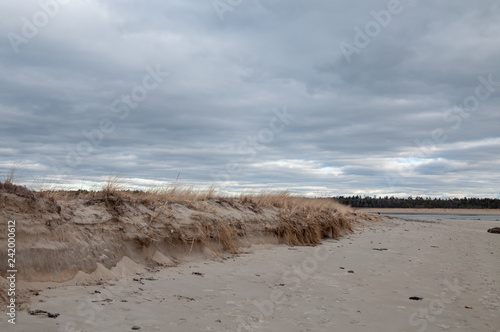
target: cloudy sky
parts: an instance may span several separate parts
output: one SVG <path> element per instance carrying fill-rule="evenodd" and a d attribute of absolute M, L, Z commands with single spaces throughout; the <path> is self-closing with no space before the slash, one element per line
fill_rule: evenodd
<path fill-rule="evenodd" d="M 156 186 L 179 179 L 183 184 L 198 186 L 212 185 L 229 192 L 266 189 L 286 189 L 309 196 L 343 195 L 452 196 L 500 197 L 500 2 L 496 0 L 380 0 L 335 1 L 317 0 L 149 0 L 21 0 L 0 2 L 0 179 L 16 164 L 18 181 L 32 187 L 43 186 L 89 187 L 111 175 L 119 175 L 128 186 Z"/>

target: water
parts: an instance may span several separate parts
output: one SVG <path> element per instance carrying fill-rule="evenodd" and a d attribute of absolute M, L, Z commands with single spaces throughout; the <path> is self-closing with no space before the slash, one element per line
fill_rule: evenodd
<path fill-rule="evenodd" d="M 487 220 L 500 221 L 500 216 L 473 215 L 435 215 L 413 214 L 382 214 L 383 216 L 387 216 L 401 218 L 423 218 L 442 219 L 446 219 L 479 220 Z"/>

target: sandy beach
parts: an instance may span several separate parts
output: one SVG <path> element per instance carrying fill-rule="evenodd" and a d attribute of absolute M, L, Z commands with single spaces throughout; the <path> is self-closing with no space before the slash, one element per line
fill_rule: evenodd
<path fill-rule="evenodd" d="M 196 257 L 175 267 L 161 269 L 156 272 L 144 270 L 133 276 L 92 286 L 61 286 L 41 291 L 32 300 L 31 308 L 60 314 L 56 319 L 30 315 L 26 312 L 19 313 L 15 327 L 7 323 L 5 314 L 0 321 L 0 331 L 126 331 L 140 328 L 140 331 L 500 331 L 500 266 L 497 261 L 500 250 L 500 235 L 487 233 L 487 229 L 499 225 L 494 221 L 434 219 L 405 220 L 394 218 L 386 218 L 379 222 L 364 222 L 350 235 L 338 240 L 328 240 L 315 247 L 294 247 L 283 245 L 254 245 L 244 254 L 226 256 L 223 261 Z M 423 298 L 411 301 L 410 297 Z"/>

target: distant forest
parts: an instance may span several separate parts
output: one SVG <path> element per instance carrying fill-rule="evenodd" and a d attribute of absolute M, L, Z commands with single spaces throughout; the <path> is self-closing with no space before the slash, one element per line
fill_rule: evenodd
<path fill-rule="evenodd" d="M 341 203 L 347 205 L 354 207 L 379 208 L 436 208 L 459 209 L 500 209 L 500 199 L 482 198 L 457 198 L 449 199 L 414 197 L 403 198 L 389 197 L 367 197 L 355 196 L 349 197 L 339 196 L 333 198 Z"/>

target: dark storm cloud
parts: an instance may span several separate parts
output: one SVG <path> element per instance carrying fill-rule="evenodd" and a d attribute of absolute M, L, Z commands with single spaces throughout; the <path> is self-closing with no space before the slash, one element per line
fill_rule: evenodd
<path fill-rule="evenodd" d="M 161 1 L 98 1 L 26 0 L 1 3 L 0 84 L 1 145 L 0 166 L 3 172 L 16 163 L 20 164 L 23 183 L 44 182 L 80 187 L 117 172 L 132 186 L 154 185 L 175 179 L 180 172 L 186 184 L 207 185 L 214 183 L 226 191 L 263 188 L 289 189 L 308 195 L 384 194 L 450 196 L 475 195 L 500 196 L 497 155 L 499 150 L 500 46 L 500 5 L 495 1 L 379 1 L 335 2 L 291 0 L 243 1 L 218 14 L 213 2 Z M 356 47 L 356 52 L 345 56 L 346 44 Z M 291 115 L 280 120 L 276 112 Z M 358 43 L 364 38 L 370 40 L 365 46 Z"/>

